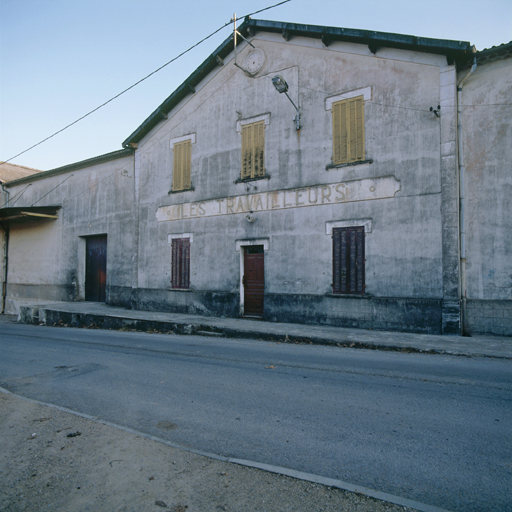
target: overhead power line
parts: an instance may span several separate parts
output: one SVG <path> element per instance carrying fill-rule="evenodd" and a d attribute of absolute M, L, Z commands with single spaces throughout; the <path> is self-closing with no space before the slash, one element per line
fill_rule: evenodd
<path fill-rule="evenodd" d="M 157 73 L 170 64 L 174 62 L 213 36 L 232 23 L 233 19 L 229 21 L 207 36 L 152 72 L 147 75 L 122 91 L 100 105 L 56 132 L 21 152 L 1 163 L 0 165 L 7 163 L 27 152 L 49 140 L 92 114 L 121 96 L 152 76 Z M 291 1 L 292 0 L 285 0 L 278 3 L 255 12 L 236 18 L 236 21 L 244 18 L 276 7 Z"/>

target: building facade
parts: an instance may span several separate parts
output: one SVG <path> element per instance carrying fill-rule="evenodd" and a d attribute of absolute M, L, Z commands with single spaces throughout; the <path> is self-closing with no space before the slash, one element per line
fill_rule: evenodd
<path fill-rule="evenodd" d="M 432 333 L 488 332 L 512 335 L 510 312 L 512 282 L 510 211 L 510 145 L 497 156 L 492 147 L 510 140 L 510 111 L 463 106 L 492 103 L 510 104 L 510 55 L 501 49 L 481 66 L 469 43 L 326 27 L 316 27 L 247 19 L 239 30 L 244 39 L 234 48 L 230 37 L 123 143 L 123 150 L 12 183 L 5 187 L 8 203 L 0 215 L 8 241 L 4 301 L 6 311 L 14 313 L 24 300 L 97 300 L 131 308 L 236 317 L 246 316 L 278 321 Z M 477 313 L 488 309 L 494 316 L 477 320 Z M 495 124 L 492 132 L 482 133 L 482 123 Z M 461 166 L 467 178 L 461 189 Z M 459 93 L 460 81 L 472 70 Z M 490 241 L 500 240 L 495 251 Z"/>

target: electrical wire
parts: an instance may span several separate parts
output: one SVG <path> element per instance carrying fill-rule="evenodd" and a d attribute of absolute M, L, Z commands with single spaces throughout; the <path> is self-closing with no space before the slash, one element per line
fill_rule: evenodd
<path fill-rule="evenodd" d="M 87 113 L 61 129 L 25 150 L 10 158 L 1 163 L 0 166 L 16 158 L 40 145 L 64 131 L 92 114 L 121 96 L 152 76 L 170 64 L 174 62 L 201 44 L 215 35 L 227 26 L 231 24 L 233 20 L 229 21 L 204 38 L 152 72 L 147 75 L 119 93 Z M 288 2 L 292 0 L 286 0 L 254 12 L 235 19 L 237 20 L 249 17 L 254 14 L 268 10 Z"/>
<path fill-rule="evenodd" d="M 11 198 L 8 199 L 0 208 L 3 208 L 16 198 L 18 196 L 19 196 L 16 200 L 11 206 L 12 207 L 21 197 L 28 187 L 32 185 L 32 183 L 29 183 L 25 188 L 16 194 Z"/>
<path fill-rule="evenodd" d="M 48 192 L 42 196 L 40 198 L 30 205 L 32 207 L 42 199 L 48 195 L 57 188 L 70 178 L 74 176 L 72 173 L 70 176 L 66 177 L 63 181 L 53 188 Z"/>

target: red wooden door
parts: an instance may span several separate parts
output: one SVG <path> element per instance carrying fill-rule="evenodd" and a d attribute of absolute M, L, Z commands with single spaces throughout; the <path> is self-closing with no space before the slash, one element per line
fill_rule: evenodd
<path fill-rule="evenodd" d="M 244 275 L 243 279 L 244 285 L 244 315 L 263 317 L 264 283 L 264 253 L 263 246 L 252 246 L 245 248 L 244 261 Z"/>
<path fill-rule="evenodd" d="M 86 238 L 86 273 L 85 296 L 85 301 L 105 302 L 106 298 L 106 271 L 107 249 L 107 235 Z"/>

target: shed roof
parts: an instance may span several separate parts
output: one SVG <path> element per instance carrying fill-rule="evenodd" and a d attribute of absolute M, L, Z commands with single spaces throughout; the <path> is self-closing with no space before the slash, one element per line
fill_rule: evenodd
<path fill-rule="evenodd" d="M 321 26 L 261 20 L 246 18 L 237 30 L 246 38 L 254 36 L 258 32 L 280 33 L 286 41 L 298 36 L 320 39 L 327 46 L 335 41 L 341 41 L 357 43 L 367 45 L 372 53 L 376 53 L 380 48 L 394 48 L 412 51 L 445 55 L 450 63 L 454 62 L 465 64 L 471 57 L 476 49 L 468 42 L 427 38 L 400 34 L 345 28 Z M 128 148 L 133 147 L 151 130 L 159 123 L 167 118 L 167 114 L 181 101 L 189 94 L 193 94 L 197 85 L 227 57 L 233 50 L 234 43 L 232 34 L 230 35 L 134 132 L 122 143 L 123 147 Z"/>
<path fill-rule="evenodd" d="M 18 224 L 28 222 L 54 220 L 58 218 L 58 210 L 62 207 L 58 205 L 53 206 L 38 206 L 12 207 L 0 208 L 0 224 L 5 225 Z"/>

